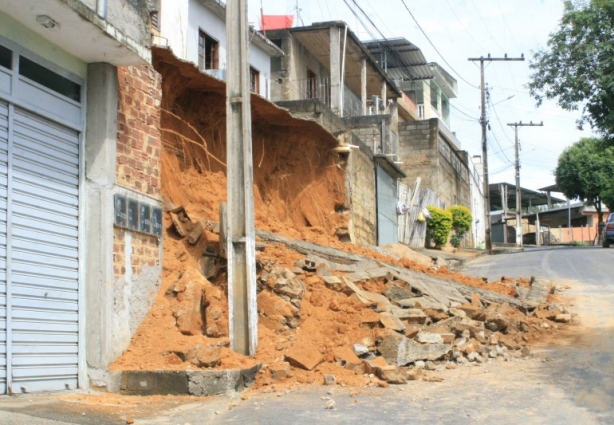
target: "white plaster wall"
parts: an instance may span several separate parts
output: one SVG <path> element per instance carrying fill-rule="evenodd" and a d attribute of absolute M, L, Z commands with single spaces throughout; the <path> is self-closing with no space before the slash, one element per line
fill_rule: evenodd
<path fill-rule="evenodd" d="M 263 97 L 270 99 L 270 92 L 271 58 L 268 54 L 251 42 L 248 49 L 248 58 L 250 65 L 260 73 L 260 83 L 259 94 Z"/>
<path fill-rule="evenodd" d="M 161 0 L 161 37 L 166 39 L 169 47 L 178 58 L 198 65 L 198 46 L 199 30 L 202 30 L 220 43 L 219 56 L 219 69 L 226 69 L 226 27 L 225 22 L 196 0 Z M 260 72 L 260 95 L 270 99 L 270 56 L 263 50 L 251 42 L 249 46 L 248 59 L 251 66 Z"/>
<path fill-rule="evenodd" d="M 160 29 L 161 37 L 166 40 L 168 46 L 177 57 L 186 60 L 188 55 L 188 24 L 189 0 L 161 0 L 160 21 Z M 199 42 L 196 39 L 196 44 Z"/>
<path fill-rule="evenodd" d="M 189 2 L 189 26 L 187 32 L 187 44 L 188 50 L 185 59 L 198 65 L 198 39 L 199 29 L 201 29 L 210 36 L 219 42 L 219 69 L 226 69 L 226 26 L 224 21 L 216 16 L 204 6 L 196 1 L 193 0 Z"/>

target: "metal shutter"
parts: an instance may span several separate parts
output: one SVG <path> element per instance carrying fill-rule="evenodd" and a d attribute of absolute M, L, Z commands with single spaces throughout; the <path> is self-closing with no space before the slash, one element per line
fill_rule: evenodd
<path fill-rule="evenodd" d="M 396 211 L 397 199 L 397 193 L 396 180 L 387 174 L 381 166 L 377 165 L 376 170 L 377 186 L 376 184 L 377 196 L 378 228 L 377 237 L 379 246 L 398 242 L 398 220 Z"/>
<path fill-rule="evenodd" d="M 9 230 L 7 239 L 8 253 L 8 284 L 9 292 L 8 329 L 9 347 L 8 351 L 10 388 L 12 393 L 50 390 L 73 389 L 77 387 L 78 371 L 78 285 L 79 269 L 78 246 L 79 194 L 79 133 L 39 116 L 15 107 L 13 119 L 11 155 L 9 159 L 10 169 L 8 180 Z M 0 167 L 5 166 L 0 151 Z"/>
<path fill-rule="evenodd" d="M 7 361 L 6 352 L 7 354 L 6 311 L 6 270 L 7 260 L 6 256 L 7 252 L 6 248 L 7 234 L 7 192 L 8 170 L 8 115 L 9 111 L 8 104 L 0 100 L 0 394 L 6 394 Z"/>

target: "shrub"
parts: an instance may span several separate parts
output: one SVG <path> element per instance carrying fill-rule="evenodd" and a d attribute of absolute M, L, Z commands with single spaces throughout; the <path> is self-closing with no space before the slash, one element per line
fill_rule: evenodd
<path fill-rule="evenodd" d="M 458 205 L 449 207 L 448 210 L 452 216 L 452 229 L 454 230 L 454 234 L 450 241 L 452 245 L 457 249 L 460 245 L 463 237 L 466 232 L 470 230 L 472 222 L 472 216 L 470 211 L 467 207 Z"/>
<path fill-rule="evenodd" d="M 427 221 L 426 239 L 435 241 L 436 248 L 440 248 L 446 244 L 448 239 L 449 234 L 452 227 L 453 220 L 452 219 L 452 214 L 448 211 L 432 206 L 427 207 L 431 215 L 431 220 Z"/>

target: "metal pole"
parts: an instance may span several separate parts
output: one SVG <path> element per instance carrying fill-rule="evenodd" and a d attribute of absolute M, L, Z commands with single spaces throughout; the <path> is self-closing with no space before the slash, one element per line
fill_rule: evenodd
<path fill-rule="evenodd" d="M 247 0 L 228 0 L 226 21 L 227 41 L 227 170 L 228 212 L 226 227 L 226 241 L 228 261 L 229 328 L 231 347 L 237 353 L 254 356 L 257 345 L 257 320 L 255 246 L 252 147 L 249 68 L 247 59 L 248 45 Z"/>

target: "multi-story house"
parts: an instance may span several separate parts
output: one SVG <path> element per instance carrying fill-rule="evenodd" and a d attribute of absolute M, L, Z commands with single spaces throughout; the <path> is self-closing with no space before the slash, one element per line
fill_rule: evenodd
<path fill-rule="evenodd" d="M 371 245 L 398 242 L 397 233 L 396 194 L 398 178 L 405 176 L 398 166 L 397 153 L 398 115 L 396 101 L 402 94 L 346 23 L 337 21 L 315 24 L 308 26 L 274 30 L 268 29 L 267 36 L 284 51 L 284 56 L 272 60 L 272 99 L 279 105 L 290 110 L 293 115 L 315 120 L 343 142 L 340 151 L 347 149 L 348 162 L 347 167 L 348 206 L 352 218 L 350 228 L 351 239 L 358 243 Z"/>

